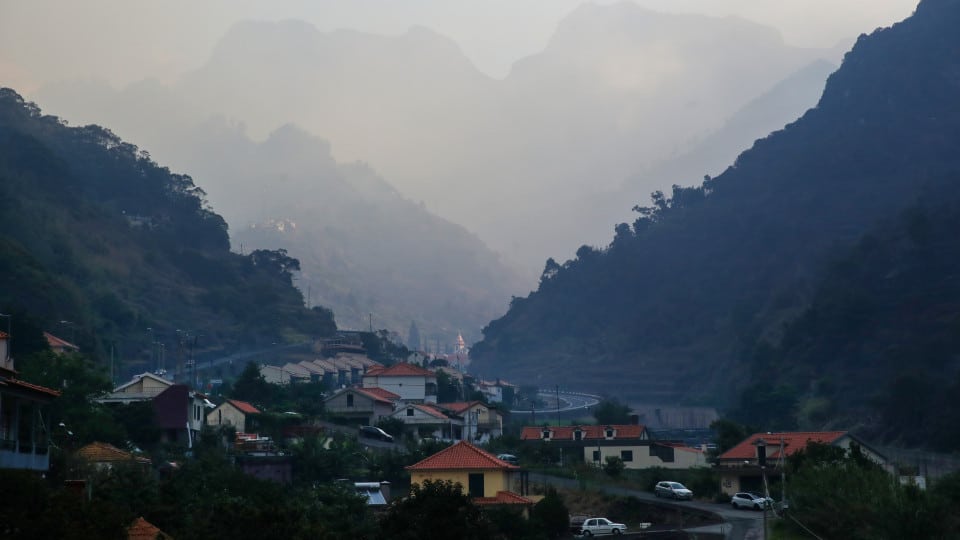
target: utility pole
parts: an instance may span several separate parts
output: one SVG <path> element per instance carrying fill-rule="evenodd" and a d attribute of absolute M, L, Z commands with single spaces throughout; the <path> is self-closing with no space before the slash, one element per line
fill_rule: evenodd
<path fill-rule="evenodd" d="M 559 427 L 561 423 L 560 416 L 560 406 L 559 389 L 559 385 L 556 385 L 556 405 L 557 419 L 557 423 L 558 427 Z"/>
<path fill-rule="evenodd" d="M 766 462 L 766 441 L 761 438 L 754 443 L 756 447 L 758 463 L 761 470 L 765 498 L 763 506 L 763 536 L 764 540 L 768 540 L 768 535 L 767 518 L 768 510 L 766 502 L 769 498 L 769 487 L 767 481 L 765 468 Z"/>

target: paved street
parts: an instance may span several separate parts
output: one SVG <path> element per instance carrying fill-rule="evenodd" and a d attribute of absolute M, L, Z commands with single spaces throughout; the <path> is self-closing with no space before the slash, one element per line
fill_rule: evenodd
<path fill-rule="evenodd" d="M 711 533 L 724 534 L 727 540 L 760 540 L 763 536 L 763 514 L 755 511 L 741 510 L 736 510 L 725 504 L 711 503 L 695 501 L 675 502 L 655 497 L 651 492 L 608 485 L 591 485 L 590 487 L 606 493 L 623 496 L 632 496 L 638 499 L 655 504 L 669 506 L 677 506 L 696 509 L 717 515 L 723 520 L 721 524 L 685 529 L 689 532 Z M 537 473 L 530 473 L 530 480 L 532 484 L 561 486 L 568 488 L 579 488 L 578 480 L 573 479 L 556 477 Z"/>

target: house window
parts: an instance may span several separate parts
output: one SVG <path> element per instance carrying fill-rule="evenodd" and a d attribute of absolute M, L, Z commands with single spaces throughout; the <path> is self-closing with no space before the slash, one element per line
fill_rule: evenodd
<path fill-rule="evenodd" d="M 350 394 L 349 393 L 346 397 L 346 406 L 349 407 L 354 407 L 354 395 Z"/>
<path fill-rule="evenodd" d="M 582 431 L 578 429 L 579 430 L 574 431 L 574 440 L 578 441 L 582 440 L 583 436 L 583 432 Z"/>
<path fill-rule="evenodd" d="M 408 408 L 406 411 L 406 416 L 410 417 L 414 416 L 414 409 L 412 408 Z"/>
<path fill-rule="evenodd" d="M 550 431 L 545 429 L 545 430 L 542 431 L 542 439 L 545 440 L 549 440 L 550 438 Z"/>
<path fill-rule="evenodd" d="M 605 434 L 606 439 L 610 439 L 614 438 L 615 433 L 615 429 L 606 429 Z"/>
<path fill-rule="evenodd" d="M 621 453 L 621 460 L 624 462 L 632 462 L 633 460 L 633 451 L 631 450 L 622 450 Z"/>
<path fill-rule="evenodd" d="M 483 473 L 470 473 L 468 477 L 468 485 L 469 495 L 473 497 L 484 497 L 484 477 Z"/>
<path fill-rule="evenodd" d="M 594 450 L 592 453 L 593 461 L 598 463 L 601 459 L 601 451 L 599 450 Z"/>

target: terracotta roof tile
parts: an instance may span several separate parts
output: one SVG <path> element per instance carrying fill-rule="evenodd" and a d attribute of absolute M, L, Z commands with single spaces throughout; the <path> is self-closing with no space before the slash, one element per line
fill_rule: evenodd
<path fill-rule="evenodd" d="M 784 455 L 789 456 L 806 447 L 809 442 L 816 442 L 826 444 L 831 444 L 849 432 L 843 431 L 833 431 L 829 432 L 794 432 L 772 433 L 755 433 L 717 458 L 721 460 L 746 460 L 757 459 L 755 442 L 762 438 L 767 444 L 767 459 L 780 459 L 780 440 L 784 439 Z"/>
<path fill-rule="evenodd" d="M 553 426 L 549 428 L 552 440 L 574 440 L 574 432 L 578 429 L 582 431 L 582 440 L 589 440 L 606 439 L 606 431 L 609 427 L 615 430 L 613 440 L 630 439 L 640 439 L 644 434 L 646 430 L 645 426 L 633 424 L 625 425 L 593 425 L 571 426 Z M 521 440 L 538 440 L 543 438 L 542 434 L 545 428 L 536 426 L 524 426 L 521 433 Z"/>
<path fill-rule="evenodd" d="M 59 397 L 61 392 L 49 388 L 34 384 L 18 379 L 11 377 L 6 377 L 0 376 L 0 385 L 18 388 L 22 390 L 26 390 L 30 392 L 41 393 L 51 397 Z"/>
<path fill-rule="evenodd" d="M 379 400 L 391 403 L 401 398 L 401 396 L 399 395 L 379 387 L 364 387 L 355 389 L 367 394 Z"/>
<path fill-rule="evenodd" d="M 493 455 L 481 449 L 466 441 L 459 442 L 415 464 L 406 467 L 407 470 L 415 471 L 438 470 L 462 470 L 466 469 L 473 470 L 483 469 L 502 470 L 516 470 L 520 468 L 498 459 Z"/>
<path fill-rule="evenodd" d="M 261 412 L 259 410 L 248 402 L 230 399 L 226 400 L 228 402 L 242 412 L 246 414 L 258 414 Z"/>
<path fill-rule="evenodd" d="M 130 453 L 103 442 L 93 442 L 77 450 L 77 456 L 85 460 L 98 463 L 123 462 L 135 460 L 139 463 L 150 463 L 149 459 L 142 457 L 136 457 Z"/>
<path fill-rule="evenodd" d="M 433 372 L 409 363 L 401 362 L 386 368 L 375 367 L 368 370 L 367 375 L 388 376 L 421 376 L 432 377 L 436 376 Z"/>
<path fill-rule="evenodd" d="M 490 505 L 513 504 L 531 505 L 534 504 L 532 500 L 512 492 L 506 491 L 498 491 L 496 497 L 489 497 L 473 498 L 472 503 L 479 505 Z"/>
<path fill-rule="evenodd" d="M 43 332 L 43 335 L 49 346 L 53 349 L 60 348 L 64 348 L 74 350 L 79 350 L 78 346 L 54 335 L 48 332 Z"/>
<path fill-rule="evenodd" d="M 144 519 L 143 517 L 139 517 L 127 528 L 127 538 L 130 540 L 173 540 L 172 537 L 163 532 L 158 528 Z"/>
<path fill-rule="evenodd" d="M 438 407 L 449 410 L 457 414 L 461 413 L 467 410 L 476 405 L 483 405 L 483 402 L 479 401 L 470 401 L 468 402 L 461 402 L 439 403 L 437 405 Z"/>

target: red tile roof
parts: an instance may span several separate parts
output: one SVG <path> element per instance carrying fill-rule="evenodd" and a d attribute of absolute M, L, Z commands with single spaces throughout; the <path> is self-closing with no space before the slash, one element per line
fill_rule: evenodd
<path fill-rule="evenodd" d="M 226 400 L 232 405 L 245 414 L 260 414 L 260 411 L 254 406 L 247 402 L 231 399 Z"/>
<path fill-rule="evenodd" d="M 369 396 L 379 401 L 390 403 L 400 399 L 401 396 L 387 390 L 377 387 L 365 387 L 361 388 L 356 388 L 356 390 Z"/>
<path fill-rule="evenodd" d="M 149 459 L 142 457 L 135 457 L 130 453 L 103 442 L 93 442 L 77 450 L 77 456 L 87 461 L 99 463 L 118 462 L 135 461 L 139 463 L 150 463 Z"/>
<path fill-rule="evenodd" d="M 158 528 L 144 519 L 143 517 L 139 517 L 127 530 L 127 538 L 130 540 L 173 540 L 172 537 L 163 532 Z"/>
<path fill-rule="evenodd" d="M 473 498 L 472 503 L 479 505 L 492 505 L 511 504 L 534 505 L 533 501 L 527 498 L 512 492 L 506 491 L 498 491 L 496 497 L 489 497 Z"/>
<path fill-rule="evenodd" d="M 421 411 L 430 416 L 440 419 L 444 420 L 448 420 L 449 418 L 444 412 L 430 405 L 422 404 L 409 403 L 405 407 L 414 408 Z M 398 411 L 403 409 L 402 406 Z"/>
<path fill-rule="evenodd" d="M 432 377 L 436 376 L 433 372 L 409 363 L 401 362 L 385 368 L 379 366 L 371 368 L 367 371 L 366 375 L 386 376 L 423 376 Z"/>
<path fill-rule="evenodd" d="M 767 444 L 767 459 L 780 459 L 780 440 L 784 440 L 784 455 L 789 456 L 806 447 L 809 442 L 816 442 L 826 444 L 832 444 L 849 432 L 843 431 L 832 431 L 830 432 L 796 432 L 774 433 L 755 433 L 717 458 L 721 460 L 751 460 L 756 459 L 756 441 L 762 438 Z"/>
<path fill-rule="evenodd" d="M 9 337 L 10 336 L 6 333 L 2 331 L 0 331 L 0 339 L 8 339 Z"/>
<path fill-rule="evenodd" d="M 471 401 L 469 402 L 459 402 L 441 403 L 437 404 L 438 407 L 449 410 L 454 413 L 459 414 L 467 410 L 476 405 L 483 405 L 483 402 L 479 401 Z"/>
<path fill-rule="evenodd" d="M 476 470 L 480 469 L 491 470 L 516 470 L 520 468 L 498 459 L 493 455 L 481 449 L 466 441 L 460 441 L 455 444 L 415 464 L 405 467 L 411 471 L 446 470 Z"/>
<path fill-rule="evenodd" d="M 80 350 L 78 346 L 54 335 L 48 332 L 43 332 L 43 335 L 51 349 L 69 349 L 77 351 Z"/>
<path fill-rule="evenodd" d="M 606 439 L 606 431 L 609 427 L 615 430 L 613 440 L 630 439 L 640 439 L 646 431 L 645 426 L 633 424 L 625 425 L 593 425 L 571 426 L 552 426 L 548 428 L 533 426 L 522 427 L 521 440 L 538 440 L 543 438 L 542 434 L 545 429 L 551 430 L 551 440 L 574 440 L 574 432 L 578 429 L 582 431 L 582 440 L 597 439 Z"/>
<path fill-rule="evenodd" d="M 44 394 L 50 397 L 59 397 L 62 392 L 48 388 L 11 377 L 0 376 L 0 386 L 6 386 L 28 391 L 28 392 Z"/>

